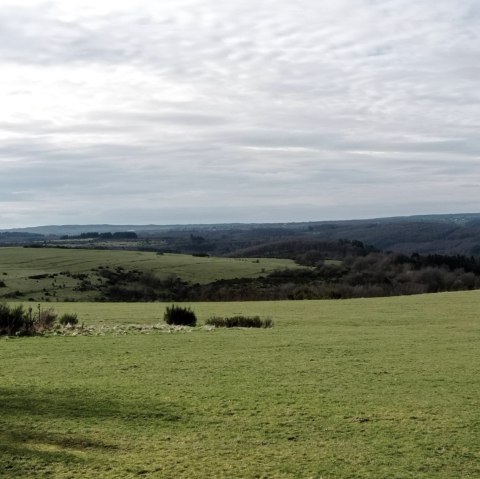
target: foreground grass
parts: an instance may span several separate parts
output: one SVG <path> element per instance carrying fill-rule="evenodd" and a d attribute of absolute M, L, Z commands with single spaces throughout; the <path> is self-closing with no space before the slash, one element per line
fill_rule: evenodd
<path fill-rule="evenodd" d="M 207 303 L 192 305 L 202 322 L 211 315 L 258 314 L 275 318 L 275 328 L 266 330 L 219 330 L 120 336 L 0 339 L 0 477 L 121 478 L 139 477 L 166 478 L 184 477 L 275 478 L 480 478 L 480 354 L 480 292 L 469 292 L 410 297 L 329 302 Z M 155 323 L 162 317 L 164 304 L 55 304 L 57 310 L 74 311 L 90 324 Z"/>
<path fill-rule="evenodd" d="M 78 301 L 90 301 L 98 296 L 98 292 L 78 290 L 81 282 L 75 275 L 83 274 L 95 284 L 99 282 L 94 270 L 101 266 L 113 269 L 120 267 L 127 271 L 133 270 L 150 271 L 159 277 L 166 277 L 173 274 L 184 280 L 196 283 L 206 283 L 221 279 L 230 279 L 238 277 L 257 277 L 278 269 L 300 267 L 291 260 L 267 258 L 241 258 L 199 257 L 177 254 L 158 254 L 150 252 L 82 249 L 30 248 L 10 247 L 12 248 L 0 248 L 0 281 L 5 282 L 5 287 L 0 287 L 0 297 L 19 291 L 25 299 L 31 298 L 36 301 L 49 298 L 53 301 L 70 299 Z M 41 279 L 38 275 L 52 275 Z"/>

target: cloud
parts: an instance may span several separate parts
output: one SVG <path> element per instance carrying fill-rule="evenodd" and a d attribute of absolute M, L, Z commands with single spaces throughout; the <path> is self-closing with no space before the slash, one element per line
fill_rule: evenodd
<path fill-rule="evenodd" d="M 479 147 L 480 93 L 478 89 L 480 30 L 480 9 L 475 1 L 438 0 L 434 5 L 426 0 L 327 0 L 216 2 L 209 0 L 156 1 L 22 0 L 0 5 L 0 104 L 0 203 L 2 227 L 58 222 L 69 217 L 87 222 L 145 222 L 288 221 L 480 210 L 473 192 L 480 183 Z"/>

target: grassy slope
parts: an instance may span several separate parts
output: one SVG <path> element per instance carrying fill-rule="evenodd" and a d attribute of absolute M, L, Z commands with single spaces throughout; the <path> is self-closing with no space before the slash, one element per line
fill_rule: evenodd
<path fill-rule="evenodd" d="M 480 292 L 471 292 L 369 300 L 249 303 L 203 303 L 194 306 L 202 321 L 212 314 L 255 313 L 272 316 L 277 322 L 272 330 L 225 330 L 121 336 L 28 338 L 0 340 L 0 477 L 122 478 L 139 477 L 162 478 L 190 477 L 361 478 L 455 478 L 480 477 L 480 356 L 478 352 L 480 337 Z M 58 310 L 75 311 L 89 322 L 156 322 L 163 313 L 164 304 L 58 304 Z"/>
<path fill-rule="evenodd" d="M 66 271 L 73 273 L 91 273 L 92 269 L 101 265 L 113 268 L 121 266 L 127 270 L 137 269 L 142 270 L 151 270 L 160 276 L 176 275 L 185 280 L 201 283 L 206 283 L 219 279 L 226 279 L 238 277 L 254 277 L 281 268 L 298 266 L 291 260 L 267 259 L 244 259 L 196 257 L 185 255 L 168 254 L 160 255 L 147 252 L 88 250 L 45 248 L 0 248 L 0 278 L 8 287 L 0 289 L 0 295 L 18 290 L 24 293 L 26 298 L 31 297 L 38 300 L 44 297 L 44 290 L 55 293 L 58 298 L 72 298 L 78 300 L 92 300 L 98 293 L 74 291 L 79 281 L 64 275 L 55 278 L 33 279 L 28 277 L 46 273 L 58 273 Z"/>

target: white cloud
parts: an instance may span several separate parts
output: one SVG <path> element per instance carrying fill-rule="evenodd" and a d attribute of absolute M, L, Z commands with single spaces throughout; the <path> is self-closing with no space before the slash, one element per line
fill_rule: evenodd
<path fill-rule="evenodd" d="M 480 9 L 475 2 L 394 0 L 262 1 L 163 0 L 121 1 L 65 0 L 0 2 L 0 211 L 1 227 L 81 220 L 85 222 L 180 222 L 312 220 L 386 215 L 480 210 L 475 193 L 480 181 L 479 145 L 480 93 L 478 89 L 480 37 Z"/>

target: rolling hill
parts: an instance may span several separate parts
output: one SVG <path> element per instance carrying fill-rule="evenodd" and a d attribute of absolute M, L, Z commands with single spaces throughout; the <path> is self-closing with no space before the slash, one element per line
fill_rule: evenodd
<path fill-rule="evenodd" d="M 381 250 L 408 253 L 456 255 L 458 254 L 480 256 L 480 214 L 471 213 L 467 214 L 428 215 L 357 220 L 252 224 L 170 225 L 80 225 L 46 226 L 0 230 L 0 245 L 44 243 L 56 245 L 66 243 L 59 238 L 67 236 L 71 238 L 66 244 L 72 246 L 133 249 L 181 253 L 201 253 L 217 255 L 231 255 L 240 250 L 281 239 L 294 238 L 310 238 L 327 241 L 342 239 L 357 240 Z M 79 243 L 75 238 L 88 232 L 113 233 L 126 231 L 136 233 L 139 240 L 123 243 L 103 242 L 97 239 Z"/>

